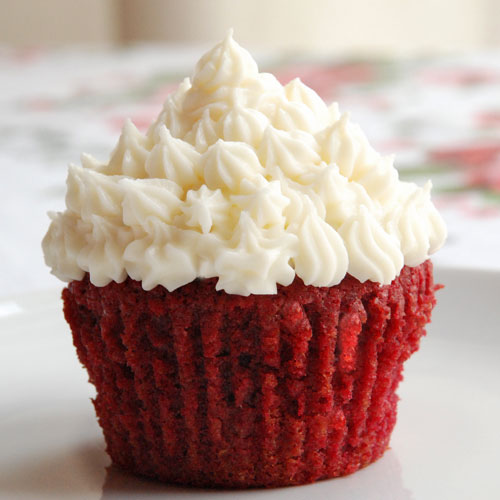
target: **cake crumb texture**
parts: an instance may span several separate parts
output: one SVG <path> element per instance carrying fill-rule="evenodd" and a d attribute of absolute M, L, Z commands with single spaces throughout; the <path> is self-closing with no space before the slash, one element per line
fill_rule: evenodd
<path fill-rule="evenodd" d="M 72 281 L 63 292 L 65 316 L 71 328 L 77 353 L 98 393 L 93 403 L 113 462 L 122 468 L 168 482 L 213 487 L 268 487 L 301 484 L 352 473 L 376 460 L 386 451 L 396 419 L 397 387 L 402 377 L 403 362 L 416 350 L 435 303 L 431 261 L 415 267 L 405 267 L 390 285 L 359 281 L 349 275 L 337 286 L 326 288 L 307 286 L 297 277 L 290 286 L 278 287 L 278 295 L 253 295 L 246 297 L 215 290 L 216 279 L 196 280 L 170 293 L 160 285 L 147 292 L 133 279 L 96 288 L 86 276 L 80 281 Z"/>

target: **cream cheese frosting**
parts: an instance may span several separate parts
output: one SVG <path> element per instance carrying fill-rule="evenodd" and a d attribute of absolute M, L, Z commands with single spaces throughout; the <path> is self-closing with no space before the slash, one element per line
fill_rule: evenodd
<path fill-rule="evenodd" d="M 129 120 L 125 124 L 119 141 L 108 163 L 102 163 L 87 155 L 82 155 L 82 166 L 70 166 L 67 182 L 66 211 L 49 214 L 52 220 L 43 242 L 45 261 L 62 281 L 80 280 L 88 272 L 92 283 L 102 287 L 111 281 L 122 282 L 129 276 L 140 281 L 147 291 L 160 284 L 171 291 L 198 278 L 218 277 L 217 289 L 238 295 L 275 294 L 278 285 L 289 285 L 297 275 L 309 286 L 334 286 L 348 273 L 358 279 L 388 284 L 398 275 L 403 265 L 418 266 L 442 245 L 446 236 L 445 224 L 430 199 L 430 183 L 423 187 L 400 181 L 392 156 L 382 156 L 373 149 L 359 127 L 345 114 L 340 114 L 337 104 L 328 107 L 314 91 L 296 79 L 283 86 L 271 74 L 261 73 L 251 55 L 234 41 L 231 33 L 198 61 L 191 79 L 186 79 L 167 99 L 158 118 L 144 135 Z"/>

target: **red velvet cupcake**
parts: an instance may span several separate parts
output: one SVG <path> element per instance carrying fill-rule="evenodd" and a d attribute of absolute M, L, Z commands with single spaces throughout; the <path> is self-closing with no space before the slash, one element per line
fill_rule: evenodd
<path fill-rule="evenodd" d="M 297 79 L 283 87 L 273 76 L 259 73 L 251 56 L 234 42 L 230 34 L 198 62 L 191 83 L 188 79 L 167 100 L 162 113 L 144 136 L 129 121 L 109 162 L 104 164 L 85 156 L 82 167 L 70 167 L 66 211 L 52 216 L 52 223 L 43 243 L 46 261 L 55 275 L 70 283 L 63 293 L 64 309 L 79 357 L 97 391 L 94 405 L 113 463 L 135 473 L 175 483 L 214 487 L 267 487 L 302 484 L 352 473 L 379 458 L 386 451 L 396 419 L 397 390 L 405 360 L 417 349 L 435 302 L 430 256 L 446 238 L 444 224 L 430 200 L 429 189 L 399 181 L 392 157 L 382 157 L 371 148 L 362 132 Z"/>
<path fill-rule="evenodd" d="M 413 268 L 405 267 L 398 278 L 385 287 L 347 277 L 337 286 L 326 288 L 306 286 L 298 277 L 288 287 L 281 287 L 276 295 L 237 296 L 215 291 L 215 280 L 198 280 L 171 292 L 160 286 L 146 293 L 138 282 L 130 279 L 98 288 L 87 279 L 72 282 L 63 292 L 65 317 L 70 325 L 78 355 L 98 393 L 94 405 L 106 439 L 107 449 L 114 463 L 134 472 L 171 482 L 204 486 L 240 487 L 294 485 L 349 474 L 379 458 L 386 449 L 396 420 L 397 390 L 405 360 L 417 349 L 435 302 L 431 262 Z"/>

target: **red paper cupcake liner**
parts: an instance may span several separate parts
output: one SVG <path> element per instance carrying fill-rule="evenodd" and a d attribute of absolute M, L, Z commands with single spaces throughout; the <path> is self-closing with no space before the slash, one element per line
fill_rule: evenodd
<path fill-rule="evenodd" d="M 289 287 L 280 287 L 276 295 L 237 296 L 215 291 L 216 279 L 198 280 L 171 292 L 160 286 L 145 292 L 138 281 L 129 280 L 96 288 L 87 278 L 71 282 L 63 292 L 64 310 L 79 357 L 98 393 L 93 403 L 113 462 L 130 471 L 169 482 L 214 487 L 268 487 L 299 484 L 349 474 L 379 458 L 386 450 L 396 419 L 396 389 L 401 379 L 403 362 L 417 349 L 435 302 L 431 264 L 430 260 L 415 268 L 404 267 L 399 277 L 387 286 L 346 277 L 339 285 L 329 288 L 306 286 L 298 277 Z"/>

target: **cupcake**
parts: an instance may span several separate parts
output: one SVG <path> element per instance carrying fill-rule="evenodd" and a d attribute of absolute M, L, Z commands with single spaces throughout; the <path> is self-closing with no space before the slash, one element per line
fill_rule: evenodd
<path fill-rule="evenodd" d="M 400 181 L 391 156 L 381 156 L 369 144 L 361 129 L 334 105 L 328 107 L 315 92 L 296 79 L 283 86 L 271 74 L 259 73 L 254 59 L 233 40 L 231 33 L 198 61 L 191 79 L 185 79 L 167 99 L 157 119 L 143 135 L 129 120 L 108 163 L 83 155 L 82 166 L 69 166 L 65 212 L 54 214 L 43 244 L 46 263 L 57 277 L 69 283 L 63 292 L 64 310 L 79 358 L 96 388 L 94 405 L 112 463 L 135 473 L 174 483 L 214 487 L 267 487 L 301 484 L 352 473 L 378 459 L 387 448 L 396 419 L 397 394 L 404 361 L 417 349 L 436 300 L 430 255 L 442 245 L 447 231 L 430 198 L 430 183 L 423 187 Z"/>

